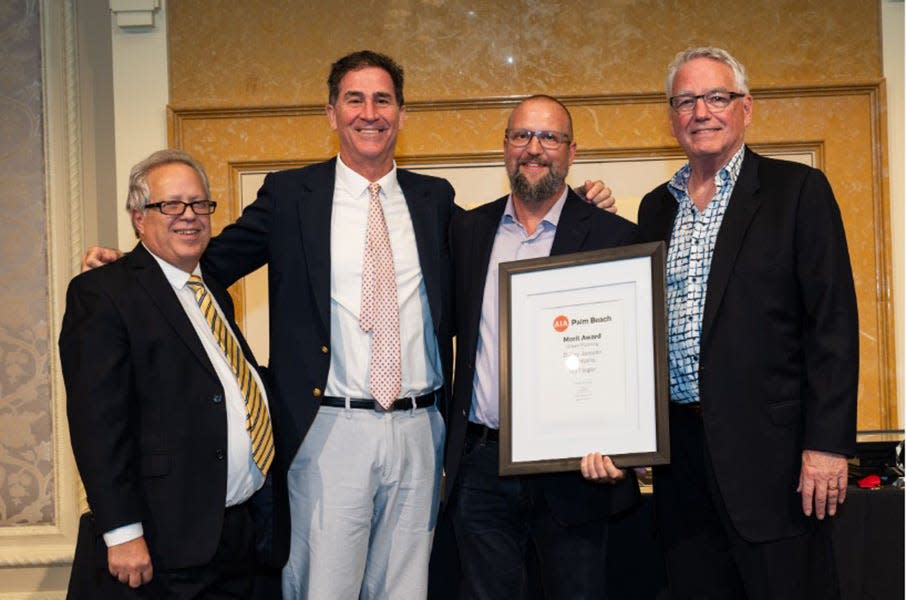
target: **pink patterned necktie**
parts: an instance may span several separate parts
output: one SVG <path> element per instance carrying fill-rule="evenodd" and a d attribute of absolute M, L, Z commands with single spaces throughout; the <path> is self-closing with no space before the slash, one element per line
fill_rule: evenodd
<path fill-rule="evenodd" d="M 369 186 L 370 198 L 366 243 L 363 262 L 361 307 L 359 320 L 361 329 L 372 334 L 369 385 L 373 396 L 382 407 L 388 410 L 400 393 L 401 385 L 401 359 L 397 289 L 396 276 L 391 246 L 380 198 L 381 186 L 372 182 Z"/>

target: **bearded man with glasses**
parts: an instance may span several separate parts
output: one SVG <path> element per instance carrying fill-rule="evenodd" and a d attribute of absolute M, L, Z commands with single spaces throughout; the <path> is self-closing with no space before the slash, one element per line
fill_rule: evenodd
<path fill-rule="evenodd" d="M 448 437 L 445 460 L 447 495 L 463 571 L 463 597 L 501 600 L 526 597 L 534 587 L 532 576 L 539 578 L 546 598 L 597 599 L 606 597 L 605 564 L 609 514 L 631 506 L 639 492 L 632 472 L 618 469 L 604 457 L 593 481 L 585 481 L 578 472 L 511 477 L 499 477 L 498 266 L 500 262 L 606 248 L 637 242 L 638 234 L 633 223 L 584 202 L 564 182 L 576 152 L 571 116 L 564 105 L 552 97 L 540 95 L 525 99 L 512 111 L 503 140 L 504 157 L 512 193 L 495 201 L 453 216 L 450 231 L 457 299 L 454 316 L 457 339 L 453 400 L 448 417 Z M 537 557 L 537 576 L 526 569 L 531 551 Z M 554 397 L 549 402 L 562 405 L 566 398 Z"/>
<path fill-rule="evenodd" d="M 720 48 L 692 48 L 677 55 L 666 75 L 670 129 L 690 161 L 667 182 L 644 197 L 639 210 L 639 226 L 645 240 L 667 240 L 668 330 L 670 393 L 671 464 L 654 471 L 655 510 L 673 598 L 754 598 L 765 599 L 839 598 L 828 522 L 846 498 L 847 456 L 854 455 L 859 354 L 857 309 L 852 274 L 841 215 L 827 178 L 815 168 L 760 156 L 744 145 L 745 129 L 752 122 L 753 103 L 743 65 Z"/>

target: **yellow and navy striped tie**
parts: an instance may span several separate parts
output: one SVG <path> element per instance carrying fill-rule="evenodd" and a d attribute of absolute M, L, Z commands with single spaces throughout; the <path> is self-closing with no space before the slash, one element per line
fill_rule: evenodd
<path fill-rule="evenodd" d="M 265 476 L 274 459 L 274 444 L 271 423 L 266 406 L 250 367 L 234 335 L 221 318 L 212 301 L 211 297 L 202 280 L 198 275 L 191 275 L 187 283 L 192 288 L 197 302 L 232 370 L 236 376 L 245 402 L 246 414 L 246 429 L 249 433 L 254 461 Z"/>

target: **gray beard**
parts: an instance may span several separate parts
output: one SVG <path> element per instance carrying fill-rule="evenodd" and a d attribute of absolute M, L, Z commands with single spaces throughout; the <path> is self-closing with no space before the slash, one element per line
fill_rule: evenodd
<path fill-rule="evenodd" d="M 536 184 L 532 185 L 523 174 L 518 171 L 510 175 L 511 190 L 513 194 L 525 203 L 538 205 L 542 204 L 559 191 L 564 182 L 565 177 L 558 177 L 551 170 L 540 180 Z"/>

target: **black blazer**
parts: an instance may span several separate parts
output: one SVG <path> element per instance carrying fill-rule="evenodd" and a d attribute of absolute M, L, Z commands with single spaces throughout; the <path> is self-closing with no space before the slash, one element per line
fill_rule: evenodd
<path fill-rule="evenodd" d="M 266 263 L 268 267 L 270 353 L 269 368 L 276 391 L 274 422 L 278 433 L 278 454 L 291 461 L 316 415 L 327 380 L 330 361 L 330 309 L 331 235 L 343 232 L 330 230 L 336 166 L 336 159 L 310 166 L 267 175 L 255 202 L 245 209 L 241 217 L 212 240 L 203 258 L 203 271 L 227 286 Z M 447 237 L 450 218 L 454 210 L 454 191 L 446 180 L 398 170 L 397 177 L 407 202 L 414 230 L 420 265 L 427 292 L 434 329 L 441 356 L 445 381 L 450 382 L 452 359 L 452 278 Z"/>
<path fill-rule="evenodd" d="M 699 381 L 706 436 L 720 491 L 735 526 L 743 537 L 755 543 L 795 535 L 807 529 L 797 488 L 803 448 L 853 455 L 855 448 L 856 406 L 859 361 L 857 308 L 850 263 L 841 216 L 829 184 L 822 172 L 804 165 L 762 157 L 746 148 L 744 161 L 722 223 L 714 249 L 702 325 Z M 645 240 L 669 240 L 677 205 L 665 184 L 645 196 L 639 210 L 639 226 Z"/>
<path fill-rule="evenodd" d="M 99 536 L 110 529 L 141 521 L 155 569 L 177 569 L 207 564 L 213 556 L 221 536 L 227 476 L 227 422 L 223 388 L 187 315 L 156 261 L 140 243 L 132 252 L 112 264 L 76 276 L 70 284 L 59 343 L 72 447 L 93 515 L 81 523 L 95 531 L 80 532 L 79 544 L 96 544 L 96 548 L 76 547 L 77 564 L 87 567 L 94 561 L 106 562 L 106 547 Z M 204 279 L 233 329 L 251 366 L 256 362 L 233 319 L 233 304 L 223 288 L 206 275 Z M 97 555 L 83 564 L 77 557 L 81 556 Z"/>
<path fill-rule="evenodd" d="M 447 441 L 445 464 L 447 498 L 454 488 L 463 451 L 472 397 L 475 361 L 484 288 L 495 235 L 507 202 L 506 196 L 493 202 L 456 215 L 451 225 L 451 245 L 454 261 L 454 278 L 457 295 L 456 313 L 457 349 L 453 399 L 447 419 Z M 588 483 L 577 472 L 538 476 L 538 480 L 543 482 L 546 498 L 553 513 L 564 523 L 577 523 L 607 515 L 613 490 L 612 512 L 616 512 L 632 504 L 639 492 L 631 470 L 630 476 L 615 486 Z M 635 225 L 623 218 L 599 209 L 585 202 L 570 190 L 562 211 L 551 250 L 551 255 L 601 249 L 635 243 L 639 240 Z"/>

